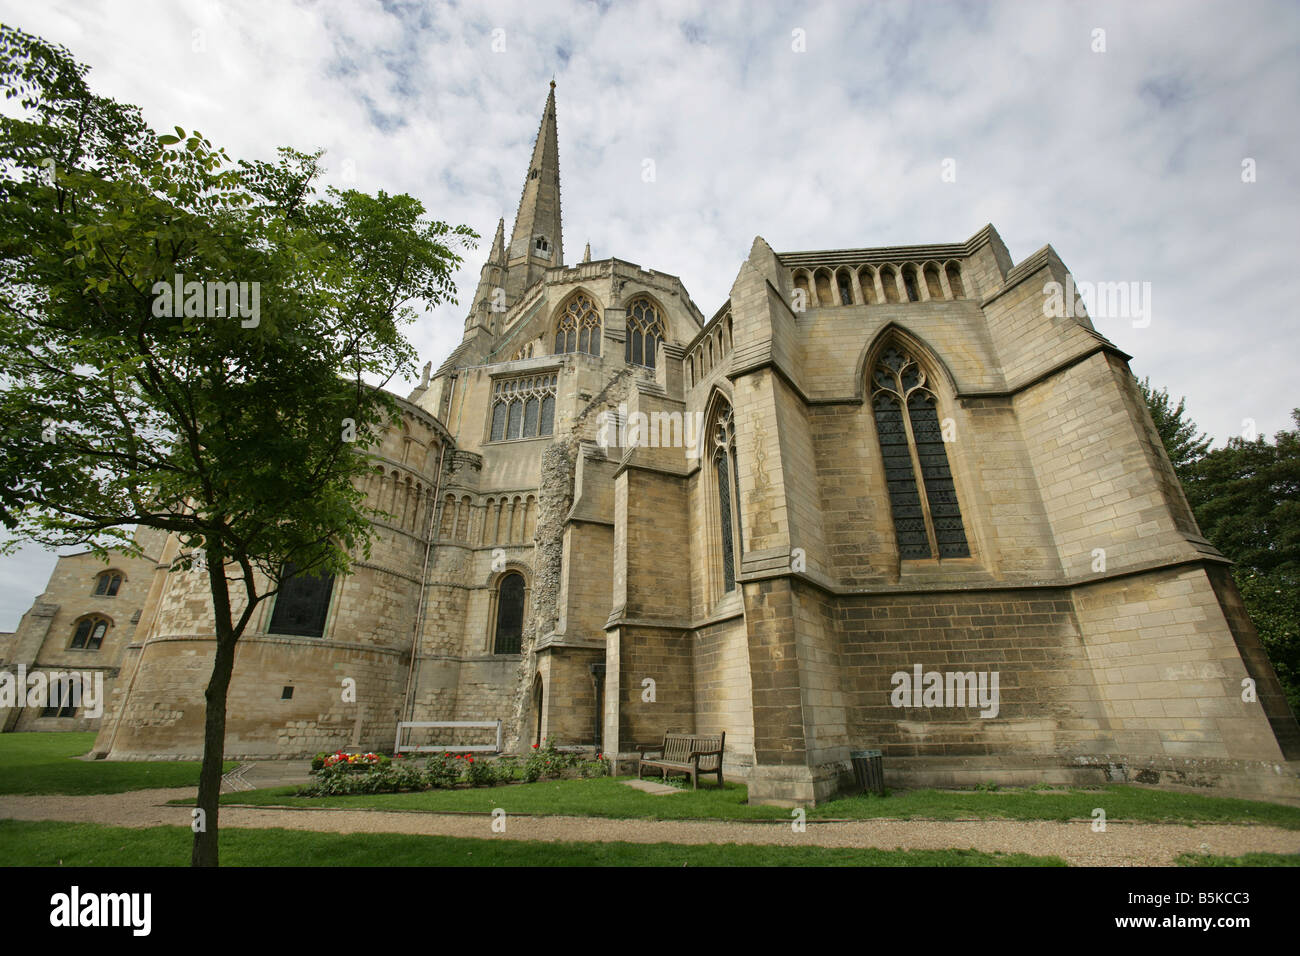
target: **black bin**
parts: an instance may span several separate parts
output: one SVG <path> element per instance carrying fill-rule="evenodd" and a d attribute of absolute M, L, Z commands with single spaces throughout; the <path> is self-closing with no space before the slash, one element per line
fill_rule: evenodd
<path fill-rule="evenodd" d="M 871 791 L 881 796 L 885 795 L 881 750 L 864 750 L 851 752 L 850 756 L 857 784 L 864 792 Z"/>

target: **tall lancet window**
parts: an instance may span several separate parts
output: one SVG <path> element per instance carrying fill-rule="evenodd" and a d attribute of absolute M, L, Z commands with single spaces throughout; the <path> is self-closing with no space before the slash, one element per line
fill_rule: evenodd
<path fill-rule="evenodd" d="M 736 587 L 736 570 L 739 556 L 743 550 L 738 489 L 738 477 L 734 419 L 731 404 L 719 398 L 715 411 L 711 435 L 711 460 L 716 493 L 719 522 L 719 561 L 718 566 L 723 593 L 734 591 Z"/>
<path fill-rule="evenodd" d="M 894 523 L 901 559 L 969 557 L 970 553 L 945 448 L 937 398 L 927 386 L 926 372 L 909 353 L 892 346 L 883 353 L 872 374 L 872 403 L 880 442 Z"/>
<path fill-rule="evenodd" d="M 581 352 L 600 356 L 601 322 L 600 315 L 591 299 L 580 292 L 572 298 L 563 309 L 557 327 L 554 353 L 559 354 Z"/>
<path fill-rule="evenodd" d="M 664 337 L 664 326 L 658 307 L 647 297 L 639 297 L 630 304 L 627 310 L 627 332 L 625 344 L 625 362 L 655 369 L 657 345 Z"/>

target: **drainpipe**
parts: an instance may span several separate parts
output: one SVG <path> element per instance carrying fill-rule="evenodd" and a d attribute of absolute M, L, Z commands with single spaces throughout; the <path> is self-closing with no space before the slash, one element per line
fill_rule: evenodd
<path fill-rule="evenodd" d="M 432 493 L 432 506 L 429 510 L 425 549 L 421 571 L 416 623 L 414 629 L 410 654 L 410 661 L 403 705 L 401 713 L 410 721 L 413 714 L 413 691 L 417 666 L 419 641 L 425 616 L 425 598 L 427 587 L 427 572 L 433 545 L 433 534 L 441 514 L 441 478 L 447 441 L 441 443 L 439 458 Z M 455 381 L 453 377 L 452 386 L 454 393 Z"/>

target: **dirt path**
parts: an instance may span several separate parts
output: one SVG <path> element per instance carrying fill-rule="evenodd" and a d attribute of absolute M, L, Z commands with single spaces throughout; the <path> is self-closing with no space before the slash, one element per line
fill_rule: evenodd
<path fill-rule="evenodd" d="M 664 842 L 682 844 L 730 843 L 894 849 L 967 849 L 1059 856 L 1074 866 L 1136 866 L 1171 865 L 1178 853 L 1202 851 L 1218 855 L 1239 855 L 1251 852 L 1300 853 L 1300 831 L 1245 825 L 1183 825 L 1109 823 L 1105 833 L 1092 833 L 1090 822 L 994 821 L 911 821 L 879 820 L 845 823 L 808 822 L 806 832 L 796 833 L 787 822 L 659 821 L 578 817 L 509 815 L 504 835 L 492 833 L 490 816 L 415 812 L 249 808 L 222 808 L 221 826 L 245 828 L 278 828 L 345 833 L 374 832 L 552 841 L 618 841 L 640 843 Z M 168 800 L 193 796 L 190 787 L 92 796 L 0 796 L 0 818 L 86 822 L 121 826 L 190 825 L 190 809 L 163 805 Z"/>

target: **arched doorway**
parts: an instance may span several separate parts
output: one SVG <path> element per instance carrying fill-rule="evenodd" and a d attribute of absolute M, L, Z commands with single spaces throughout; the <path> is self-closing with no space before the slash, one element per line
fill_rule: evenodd
<path fill-rule="evenodd" d="M 539 673 L 535 678 L 532 695 L 532 705 L 531 709 L 533 728 L 533 744 L 540 747 L 542 741 L 543 683 Z"/>

